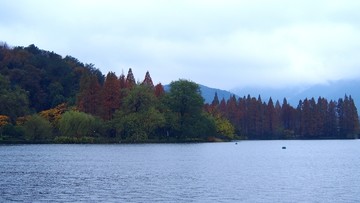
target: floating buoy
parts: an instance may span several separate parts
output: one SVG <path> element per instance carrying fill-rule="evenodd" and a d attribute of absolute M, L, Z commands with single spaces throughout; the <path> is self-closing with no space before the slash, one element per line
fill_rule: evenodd
<path fill-rule="evenodd" d="M 239 144 L 237 143 L 236 141 L 235 145 Z"/>
<path fill-rule="evenodd" d="M 286 149 L 285 145 L 284 147 L 283 145 L 282 149 Z"/>

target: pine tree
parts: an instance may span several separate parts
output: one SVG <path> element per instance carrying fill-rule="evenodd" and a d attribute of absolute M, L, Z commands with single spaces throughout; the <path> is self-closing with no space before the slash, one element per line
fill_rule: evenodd
<path fill-rule="evenodd" d="M 218 106 L 220 102 L 219 101 L 217 92 L 215 92 L 214 98 L 211 104 L 213 107 L 217 107 Z"/>
<path fill-rule="evenodd" d="M 311 133 L 311 109 L 309 100 L 306 98 L 303 102 L 301 108 L 301 122 L 300 120 L 301 126 L 301 133 L 302 137 L 307 138 L 309 138 Z"/>
<path fill-rule="evenodd" d="M 125 75 L 122 73 L 119 78 L 120 85 L 120 89 L 122 89 L 126 88 L 126 82 Z"/>
<path fill-rule="evenodd" d="M 226 114 L 226 102 L 224 98 L 223 98 L 220 103 L 218 108 L 220 112 L 223 112 L 221 113 Z"/>
<path fill-rule="evenodd" d="M 247 124 L 246 116 L 247 114 L 246 98 L 239 98 L 237 104 L 238 102 L 238 108 L 239 108 L 237 112 L 237 118 L 238 122 L 235 126 L 240 135 L 245 135 L 245 131 Z"/>
<path fill-rule="evenodd" d="M 235 123 L 236 123 L 237 119 L 236 117 L 237 111 L 237 101 L 235 96 L 233 96 L 235 95 L 231 96 L 227 102 L 226 107 L 226 112 L 227 118 L 228 118 L 230 122 Z"/>
<path fill-rule="evenodd" d="M 164 94 L 165 96 L 165 91 L 163 85 L 160 83 L 159 83 L 155 86 L 155 90 L 154 93 L 155 91 L 155 96 L 158 97 L 158 98 L 163 96 Z"/>
<path fill-rule="evenodd" d="M 270 138 L 274 137 L 276 129 L 276 118 L 275 109 L 272 98 L 270 97 L 267 105 L 266 108 L 265 114 L 264 129 L 265 134 Z"/>
<path fill-rule="evenodd" d="M 317 110 L 317 106 L 314 98 L 312 97 L 309 101 L 310 109 L 310 113 L 308 119 L 309 123 L 309 138 L 317 138 L 318 134 L 317 128 L 318 124 L 317 125 L 318 119 Z"/>
<path fill-rule="evenodd" d="M 147 87 L 154 88 L 154 85 L 151 77 L 149 73 L 149 71 L 147 71 L 144 79 L 142 83 L 142 85 L 149 86 Z"/>
<path fill-rule="evenodd" d="M 316 121 L 317 119 L 316 125 L 317 123 L 316 129 L 317 127 L 317 132 L 320 138 L 327 136 L 326 133 L 326 121 L 328 114 L 328 101 L 324 98 L 319 97 L 318 100 L 317 105 L 317 109 L 316 116 L 317 114 Z"/>
<path fill-rule="evenodd" d="M 113 114 L 120 106 L 120 96 L 121 98 L 120 89 L 120 82 L 114 72 L 109 72 L 106 77 L 102 91 L 103 111 L 103 119 L 108 120 L 112 119 Z"/>
<path fill-rule="evenodd" d="M 127 90 L 126 78 L 125 80 L 125 75 L 122 73 L 119 78 L 120 95 L 120 107 L 122 107 L 124 100 L 128 94 L 129 92 L 128 88 Z"/>
<path fill-rule="evenodd" d="M 339 122 L 343 125 L 341 127 L 342 131 L 341 136 L 345 138 L 354 138 L 357 136 L 359 129 L 359 120 L 357 110 L 353 100 L 351 96 L 347 96 L 346 94 L 343 102 L 342 121 L 343 122 Z"/>
<path fill-rule="evenodd" d="M 80 93 L 78 94 L 77 101 L 77 106 L 79 110 L 94 115 L 100 115 L 101 103 L 101 87 L 97 78 L 95 75 L 85 74 L 82 78 L 80 84 Z"/>
<path fill-rule="evenodd" d="M 346 128 L 346 118 L 345 109 L 344 100 L 341 98 L 339 98 L 337 105 L 338 124 L 338 138 L 346 138 L 346 133 L 347 135 Z"/>
<path fill-rule="evenodd" d="M 331 100 L 328 105 L 326 116 L 325 124 L 324 129 L 325 127 L 325 131 L 324 133 L 326 137 L 331 138 L 337 138 L 338 132 L 337 113 L 337 104 L 336 102 Z"/>
<path fill-rule="evenodd" d="M 131 68 L 130 67 L 126 78 L 126 85 L 128 89 L 132 89 L 136 84 L 135 78 L 134 76 Z"/>

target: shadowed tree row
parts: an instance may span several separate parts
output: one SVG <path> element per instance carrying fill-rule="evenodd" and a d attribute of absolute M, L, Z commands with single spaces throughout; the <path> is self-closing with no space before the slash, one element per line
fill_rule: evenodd
<path fill-rule="evenodd" d="M 295 108 L 289 105 L 285 98 L 282 104 L 278 101 L 274 103 L 271 97 L 268 102 L 263 102 L 260 96 L 257 99 L 249 96 L 238 99 L 234 96 L 227 100 L 222 99 L 220 102 L 216 94 L 213 102 L 205 106 L 205 109 L 213 114 L 219 114 L 230 120 L 235 127 L 238 134 L 245 136 L 250 139 L 322 139 L 326 138 L 333 139 L 356 138 L 359 132 L 359 122 L 357 109 L 351 96 L 346 96 L 336 101 L 329 101 L 325 98 L 319 97 L 317 101 L 313 98 L 309 99 L 300 100 L 298 106 Z"/>

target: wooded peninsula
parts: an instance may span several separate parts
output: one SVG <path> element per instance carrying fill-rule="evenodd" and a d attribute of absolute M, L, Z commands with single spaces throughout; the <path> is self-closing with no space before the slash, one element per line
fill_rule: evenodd
<path fill-rule="evenodd" d="M 143 81 L 136 81 L 131 68 L 124 74 L 117 76 L 114 72 L 110 72 L 105 75 L 92 64 L 85 64 L 71 56 L 63 57 L 53 52 L 42 50 L 34 45 L 26 47 L 10 47 L 5 43 L 1 43 L 0 51 L 0 143 L 132 143 L 225 141 L 247 139 L 253 140 L 288 139 L 351 139 L 358 138 L 359 130 L 359 121 L 357 109 L 351 96 L 347 95 L 335 101 L 324 98 L 306 98 L 300 101 L 296 107 L 291 106 L 284 97 L 283 102 L 271 100 L 262 101 L 261 96 L 253 97 L 249 95 L 238 99 L 235 95 L 227 99 L 219 97 L 215 94 L 212 104 L 205 103 L 201 95 L 199 85 L 191 81 L 180 79 L 171 83 L 169 91 L 165 91 L 162 83 L 154 85 L 149 72 L 146 73 Z"/>

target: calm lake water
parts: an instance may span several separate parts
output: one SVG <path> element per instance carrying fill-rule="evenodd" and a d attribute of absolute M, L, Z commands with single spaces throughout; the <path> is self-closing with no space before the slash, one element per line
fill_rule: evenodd
<path fill-rule="evenodd" d="M 174 144 L 104 145 L 0 145 L 0 202 L 18 201 L 25 202 L 160 202 L 360 202 L 360 140 L 330 140 L 328 141 L 242 141 L 237 144 L 233 143 Z M 284 145 L 288 149 L 281 149 Z"/>

